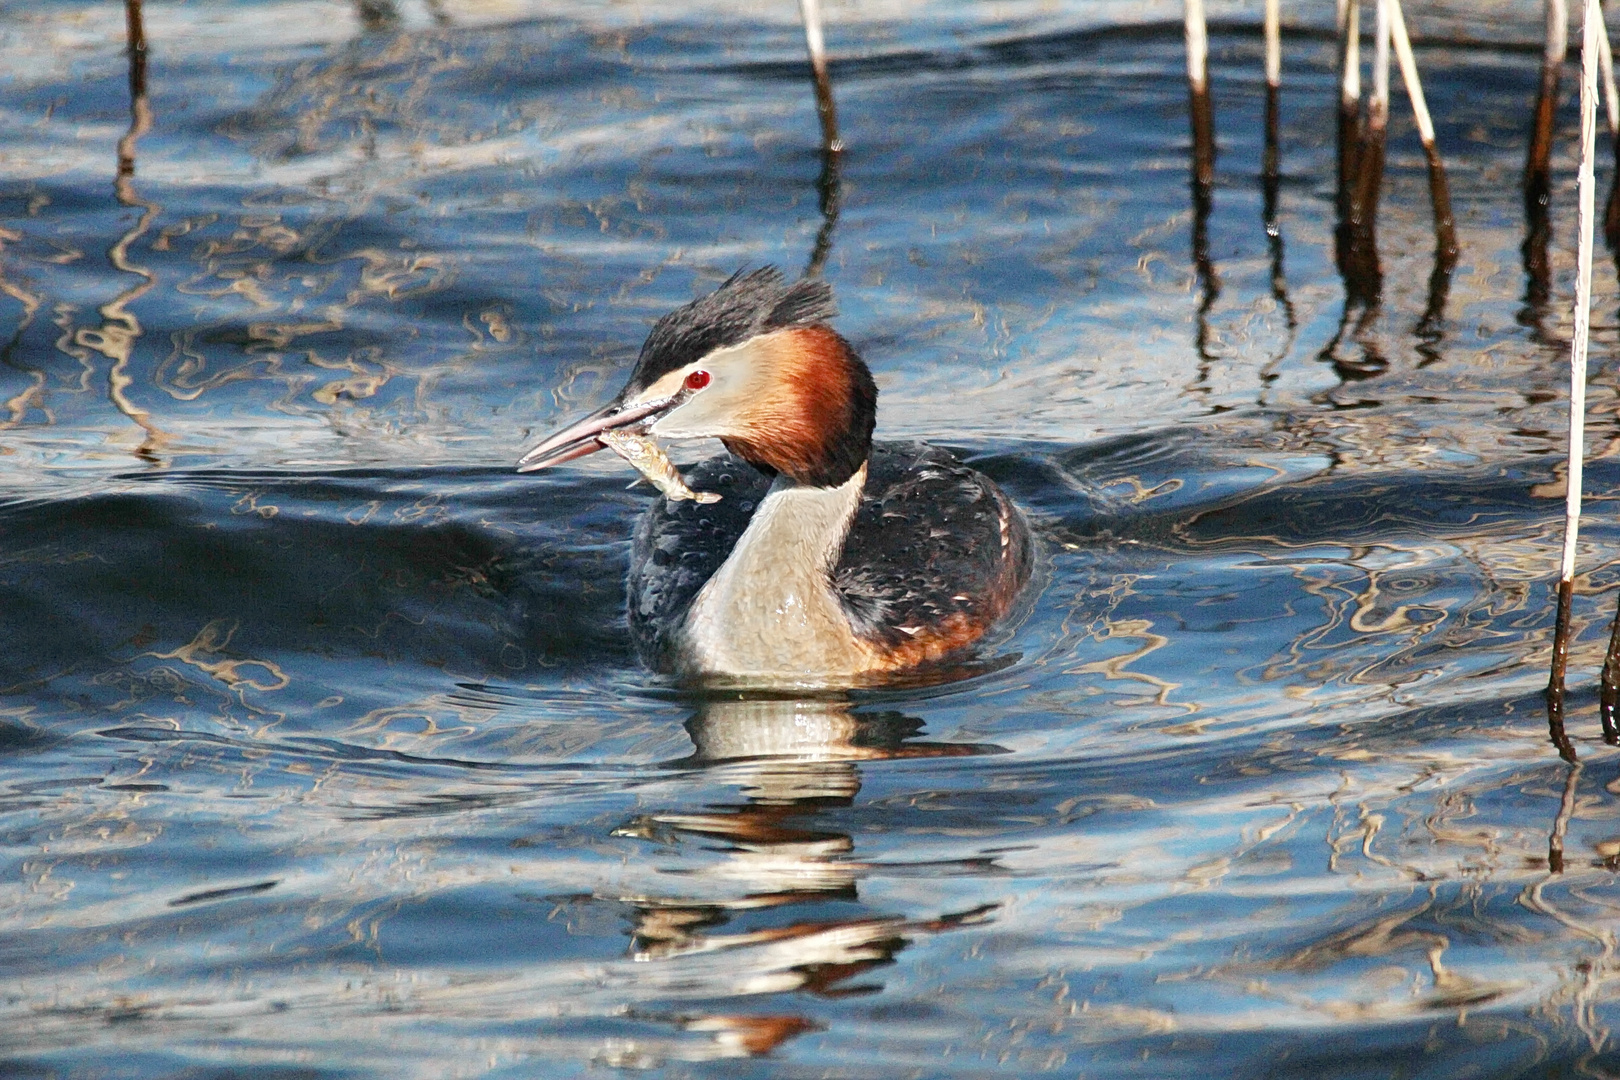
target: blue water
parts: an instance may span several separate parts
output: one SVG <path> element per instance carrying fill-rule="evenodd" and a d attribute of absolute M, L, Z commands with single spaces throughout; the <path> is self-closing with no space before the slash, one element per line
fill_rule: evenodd
<path fill-rule="evenodd" d="M 1261 42 L 1251 22 L 1219 23 L 1211 52 L 1220 152 L 1208 243 L 1217 289 L 1195 273 L 1179 7 L 830 8 L 845 156 L 826 277 L 881 389 L 879 435 L 950 445 L 1001 483 L 1032 518 L 1042 551 L 1033 599 L 954 682 L 801 700 L 693 695 L 637 667 L 622 616 L 629 534 L 649 492 L 611 459 L 517 477 L 521 447 L 617 391 L 652 320 L 747 264 L 804 268 L 821 227 L 817 126 L 792 9 L 519 7 L 245 4 L 149 6 L 148 124 L 133 123 L 121 11 L 44 2 L 0 11 L 0 534 L 0 1074 L 31 1077 L 562 1077 L 640 1068 L 674 1076 L 1605 1076 L 1615 1071 L 1620 759 L 1597 738 L 1595 681 L 1619 587 L 1615 266 L 1600 258 L 1569 725 L 1581 763 L 1566 765 L 1548 743 L 1543 702 L 1558 554 L 1573 261 L 1574 104 L 1560 111 L 1548 301 L 1528 290 L 1519 174 L 1538 71 L 1534 6 L 1465 34 L 1467 11 L 1409 11 L 1455 199 L 1461 254 L 1437 316 L 1424 157 L 1397 95 L 1379 229 L 1383 304 L 1349 314 L 1333 254 L 1334 50 L 1315 21 L 1285 37 L 1278 238 L 1263 228 Z"/>

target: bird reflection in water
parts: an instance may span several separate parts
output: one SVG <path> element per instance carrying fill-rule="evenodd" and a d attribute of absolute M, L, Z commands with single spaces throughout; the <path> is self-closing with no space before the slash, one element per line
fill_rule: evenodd
<path fill-rule="evenodd" d="M 861 787 L 861 763 L 896 758 L 963 756 L 1006 751 L 994 745 L 912 741 L 922 722 L 895 712 L 858 712 L 844 699 L 759 698 L 706 702 L 686 724 L 695 752 L 672 766 L 704 768 L 703 778 L 735 784 L 747 801 L 688 810 L 659 810 L 636 816 L 614 833 L 671 846 L 696 839 L 724 857 L 708 865 L 670 869 L 669 893 L 594 897 L 631 908 L 630 957 L 654 965 L 643 981 L 642 992 L 664 986 L 702 987 L 706 996 L 727 997 L 800 991 L 826 997 L 878 992 L 882 986 L 861 977 L 889 964 L 916 938 L 988 921 L 996 904 L 922 918 L 862 911 L 840 918 L 821 906 L 811 918 L 804 905 L 857 904 L 861 879 L 884 866 L 857 858 L 852 835 L 818 816 L 852 805 Z M 761 1054 L 819 1024 L 803 1015 L 681 1017 L 683 1030 L 724 1032 L 716 1040 L 740 1053 Z M 938 868 L 958 873 L 992 870 L 993 859 Z M 746 913 L 753 927 L 732 928 Z"/>

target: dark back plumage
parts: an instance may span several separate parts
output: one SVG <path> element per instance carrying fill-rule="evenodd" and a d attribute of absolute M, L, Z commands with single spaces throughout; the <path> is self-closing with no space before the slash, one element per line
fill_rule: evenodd
<path fill-rule="evenodd" d="M 1033 559 L 1032 541 L 1025 518 L 989 478 L 958 461 L 949 451 L 919 443 L 884 443 L 870 457 L 868 482 L 840 559 L 833 572 L 833 586 L 857 636 L 892 650 L 923 644 L 930 635 L 972 642 L 1008 609 L 1031 575 Z"/>
<path fill-rule="evenodd" d="M 738 271 L 717 289 L 663 316 L 654 325 L 643 346 L 624 394 L 637 394 L 669 372 L 685 366 L 718 349 L 731 347 L 766 332 L 827 322 L 836 314 L 831 289 L 825 282 L 801 279 L 788 285 L 778 268 L 767 266 L 751 271 Z"/>

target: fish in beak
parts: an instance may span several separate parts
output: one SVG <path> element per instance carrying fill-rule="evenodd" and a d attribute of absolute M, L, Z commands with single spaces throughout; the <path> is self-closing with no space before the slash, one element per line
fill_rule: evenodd
<path fill-rule="evenodd" d="M 627 461 L 671 501 L 691 500 L 705 505 L 720 500 L 719 494 L 691 490 L 648 429 L 690 399 L 710 381 L 707 373 L 701 373 L 701 378 L 688 378 L 675 393 L 647 400 L 633 399 L 626 403 L 624 396 L 536 445 L 522 456 L 517 465 L 518 472 L 532 472 L 607 448 Z"/>
<path fill-rule="evenodd" d="M 671 396 L 648 402 L 630 404 L 617 400 L 547 438 L 524 453 L 517 463 L 517 471 L 521 473 L 533 472 L 582 457 L 606 448 L 602 435 L 616 432 L 628 435 L 642 435 L 659 419 L 684 403 L 692 395 L 684 389 Z"/>

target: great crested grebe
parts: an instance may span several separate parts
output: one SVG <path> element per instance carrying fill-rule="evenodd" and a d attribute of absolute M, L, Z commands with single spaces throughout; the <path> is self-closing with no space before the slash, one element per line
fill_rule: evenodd
<path fill-rule="evenodd" d="M 595 452 L 625 437 L 718 437 L 730 453 L 689 468 L 685 480 L 717 502 L 663 496 L 644 514 L 635 532 L 629 579 L 628 619 L 638 652 L 650 665 L 686 678 L 798 686 L 863 684 L 937 660 L 977 641 L 1011 606 L 1030 575 L 1032 544 L 1026 519 L 994 482 L 941 450 L 914 443 L 873 443 L 877 390 L 865 362 L 827 322 L 834 314 L 830 287 L 816 280 L 786 284 L 778 270 L 768 267 L 734 275 L 716 290 L 660 318 L 652 328 L 627 385 L 607 406 L 537 444 L 520 458 L 518 471 L 534 471 Z M 678 477 L 664 490 L 682 494 Z"/>

